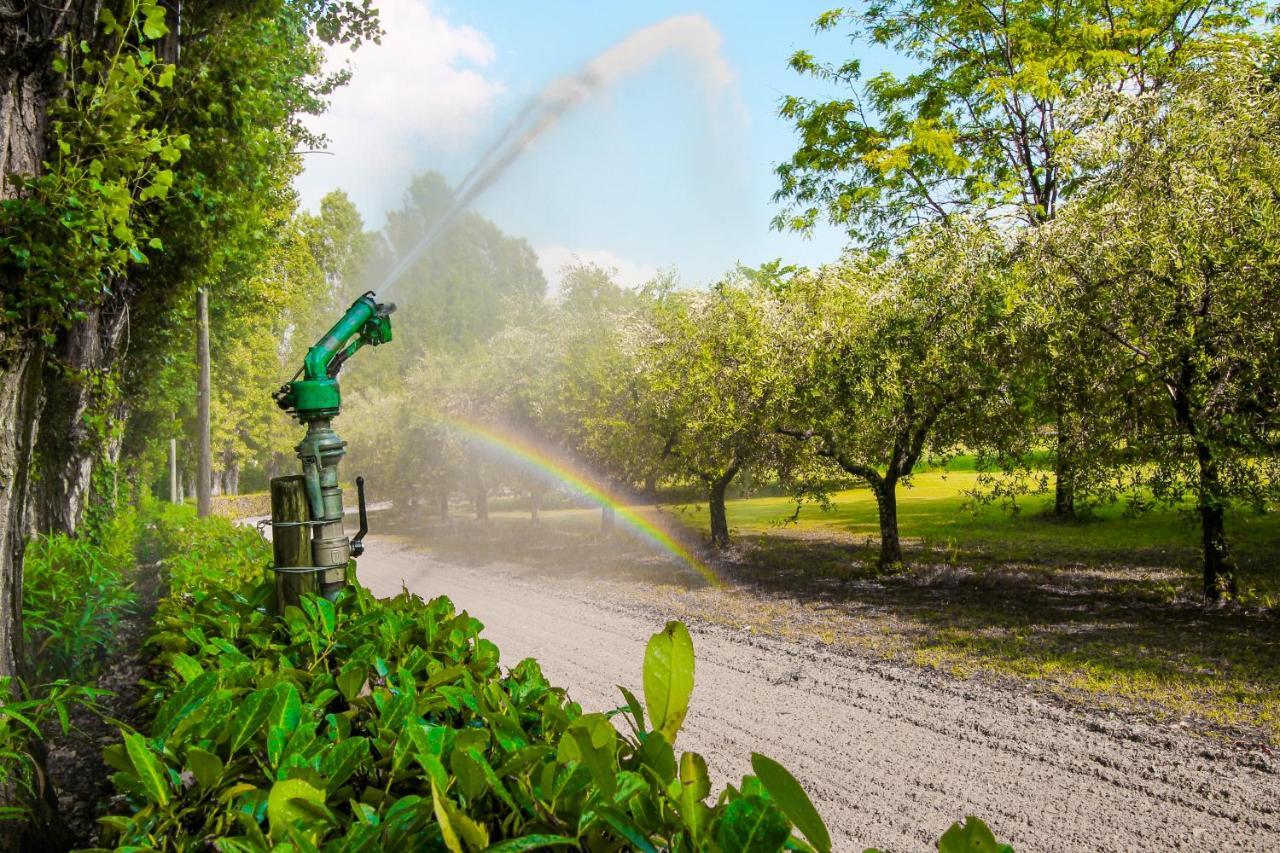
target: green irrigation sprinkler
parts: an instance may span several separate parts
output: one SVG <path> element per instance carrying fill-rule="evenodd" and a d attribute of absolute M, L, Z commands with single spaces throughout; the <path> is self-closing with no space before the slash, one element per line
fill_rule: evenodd
<path fill-rule="evenodd" d="M 377 346 L 392 340 L 390 314 L 396 309 L 393 303 L 378 303 L 372 291 L 358 298 L 335 325 L 309 349 L 299 373 L 272 395 L 279 406 L 308 428 L 305 436 L 295 448 L 304 473 L 271 480 L 273 537 L 278 611 L 298 602 L 303 592 L 316 592 L 333 600 L 347 582 L 350 559 L 362 555 L 367 525 L 363 478 L 356 479 L 361 527 L 354 539 L 347 538 L 343 526 L 344 513 L 338 467 L 345 453 L 346 443 L 331 429 L 332 420 L 341 412 L 341 398 L 337 376 L 343 364 L 363 346 Z"/>

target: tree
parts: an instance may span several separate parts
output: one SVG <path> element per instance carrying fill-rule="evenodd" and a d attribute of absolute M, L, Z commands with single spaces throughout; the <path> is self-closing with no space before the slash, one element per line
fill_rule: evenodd
<path fill-rule="evenodd" d="M 652 306 L 655 292 L 669 283 L 656 281 L 642 292 L 625 290 L 614 282 L 612 273 L 594 264 L 578 264 L 564 268 L 559 296 L 550 318 L 560 342 L 544 393 L 546 402 L 541 419 L 542 429 L 564 452 L 582 462 L 617 491 L 634 493 L 637 485 L 653 481 L 662 467 L 662 450 L 666 441 L 652 409 L 653 398 L 629 337 L 637 322 Z M 607 531 L 613 523 L 613 506 L 602 506 L 602 527 Z"/>
<path fill-rule="evenodd" d="M 1280 98 L 1274 82 L 1280 59 L 1275 39 L 1250 36 L 1227 40 L 1199 68 L 1180 73 L 1166 89 L 1122 102 L 1114 126 L 1083 145 L 1082 160 L 1111 164 L 1039 239 L 1046 268 L 1058 271 L 1046 284 L 1046 297 L 1077 324 L 1077 344 L 1126 367 L 1124 391 L 1135 396 L 1148 418 L 1131 436 L 1140 455 L 1127 474 L 1153 487 L 1156 497 L 1176 502 L 1188 491 L 1194 494 L 1202 532 L 1204 596 L 1211 601 L 1237 591 L 1237 577 L 1227 544 L 1225 513 L 1231 495 L 1257 495 L 1260 489 L 1273 488 L 1267 461 L 1275 458 L 1276 413 L 1280 408 L 1280 203 L 1280 158 L 1273 143 L 1280 128 Z"/>
<path fill-rule="evenodd" d="M 794 155 L 777 169 L 781 184 L 774 198 L 787 204 L 774 221 L 775 227 L 808 230 L 821 218 L 846 229 L 856 242 L 885 247 L 917 226 L 966 216 L 1035 225 L 1051 220 L 1085 175 L 1071 169 L 1064 152 L 1076 136 L 1108 118 L 1105 113 L 1077 109 L 1077 101 L 1103 90 L 1140 91 L 1155 89 L 1200 42 L 1217 32 L 1249 26 L 1252 4 L 1233 0 L 1195 0 L 1185 3 L 1154 3 L 1143 0 L 1092 0 L 1065 3 L 1025 0 L 985 3 L 972 0 L 891 0 L 852 10 L 836 9 L 817 18 L 820 32 L 851 26 L 855 39 L 894 50 L 912 64 L 914 70 L 902 76 L 887 71 L 864 81 L 859 57 L 839 64 L 821 62 L 804 50 L 793 54 L 790 65 L 802 74 L 852 88 L 854 95 L 829 101 L 790 96 L 783 101 L 779 114 L 794 122 L 802 143 Z M 1061 516 L 1074 513 L 1072 465 L 1082 413 L 1071 409 L 1071 400 L 1083 394 L 1069 365 L 1053 362 L 1046 367 L 1046 414 L 1057 426 L 1055 509 Z"/>
<path fill-rule="evenodd" d="M 1006 251 L 998 237 L 985 226 L 956 222 L 949 226 L 922 230 L 907 243 L 902 255 L 887 259 L 875 253 L 856 253 L 815 276 L 797 278 L 788 290 L 788 332 L 793 342 L 796 391 L 778 431 L 802 441 L 815 443 L 816 453 L 868 484 L 876 498 L 881 533 L 879 566 L 886 569 L 902 562 L 897 515 L 897 485 L 908 480 L 925 451 L 943 454 L 963 444 L 998 443 L 1000 431 L 1019 423 L 1003 370 L 1017 325 L 1001 272 Z"/>
<path fill-rule="evenodd" d="M 131 363 L 163 357 L 167 309 L 189 299 L 196 285 L 209 282 L 228 255 L 262 245 L 256 236 L 263 211 L 273 210 L 297 163 L 296 147 L 307 138 L 297 114 L 318 109 L 337 79 L 320 76 L 319 42 L 359 41 L 376 35 L 376 23 L 367 2 L 212 4 L 189 7 L 179 20 L 176 5 L 123 0 L 104 4 L 5 4 L 0 20 L 3 151 L 0 159 L 0 410 L 4 415 L 0 449 L 0 675 L 18 671 L 23 521 L 34 514 L 65 530 L 77 525 L 102 440 L 114 430 L 84 432 L 80 424 L 109 423 L 127 414 L 117 390 Z M 32 507 L 32 463 L 41 459 L 39 506 Z"/>
<path fill-rule="evenodd" d="M 770 289 L 746 282 L 736 273 L 707 292 L 679 291 L 666 294 L 655 306 L 651 318 L 638 329 L 637 356 L 663 442 L 661 457 L 679 474 L 697 479 L 708 495 L 711 543 L 722 548 L 730 543 L 725 501 L 728 487 L 743 469 L 768 464 L 778 443 L 773 427 L 786 406 L 792 380 L 780 330 L 779 303 Z"/>

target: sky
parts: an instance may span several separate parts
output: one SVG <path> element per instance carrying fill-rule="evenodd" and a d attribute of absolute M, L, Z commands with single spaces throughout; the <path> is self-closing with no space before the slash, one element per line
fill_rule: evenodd
<path fill-rule="evenodd" d="M 686 15 L 676 47 L 635 68 L 572 109 L 533 144 L 473 206 L 509 234 L 529 240 L 554 290 L 562 266 L 579 259 L 615 269 L 620 283 L 634 287 L 661 270 L 674 270 L 687 287 L 711 283 L 739 262 L 752 267 L 774 258 L 811 267 L 837 259 L 846 241 L 840 231 L 824 226 L 809 237 L 773 231 L 775 167 L 796 149 L 795 130 L 776 113 L 783 94 L 839 96 L 841 91 L 801 77 L 787 67 L 787 58 L 799 48 L 824 58 L 843 59 L 853 49 L 845 33 L 813 33 L 812 22 L 828 2 L 705 2 L 693 7 L 666 2 L 624 3 L 378 0 L 385 35 L 381 44 L 330 52 L 330 67 L 350 63 L 352 81 L 334 95 L 328 112 L 308 124 L 329 137 L 329 154 L 309 154 L 297 185 L 304 207 L 314 210 L 325 193 L 339 187 L 353 198 L 370 228 L 380 227 L 386 212 L 398 206 L 411 174 L 434 169 L 455 184 L 524 104 L 547 85 L 639 29 L 674 15 Z M 873 74 L 892 59 L 868 57 L 863 67 Z"/>

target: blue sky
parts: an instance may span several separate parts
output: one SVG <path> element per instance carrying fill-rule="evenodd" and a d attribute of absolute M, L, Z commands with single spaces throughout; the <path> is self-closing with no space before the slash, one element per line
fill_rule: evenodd
<path fill-rule="evenodd" d="M 507 232 L 530 240 L 553 281 L 557 267 L 574 256 L 616 267 L 623 282 L 634 285 L 657 269 L 675 268 L 689 286 L 710 282 L 738 261 L 751 265 L 776 257 L 811 266 L 836 259 L 845 241 L 838 231 L 823 228 L 810 238 L 770 231 L 775 165 L 795 148 L 795 133 L 775 112 L 784 93 L 837 94 L 788 70 L 786 61 L 800 47 L 825 57 L 842 58 L 852 49 L 844 33 L 813 34 L 812 21 L 829 3 L 608 3 L 382 0 L 385 42 L 330 61 L 350 61 L 355 77 L 315 126 L 331 136 L 333 156 L 310 156 L 298 186 L 305 206 L 313 207 L 326 190 L 339 186 L 351 193 L 370 226 L 379 225 L 386 210 L 397 204 L 409 174 L 433 168 L 456 182 L 515 111 L 547 84 L 638 29 L 675 14 L 700 14 L 692 51 L 669 51 L 579 106 L 537 141 L 475 205 Z M 874 73 L 887 59 L 864 58 L 865 70 Z"/>

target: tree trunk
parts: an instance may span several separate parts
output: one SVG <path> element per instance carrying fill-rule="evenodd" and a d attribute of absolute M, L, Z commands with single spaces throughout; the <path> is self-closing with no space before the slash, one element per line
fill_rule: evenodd
<path fill-rule="evenodd" d="M 897 514 L 896 495 L 896 477 L 891 476 L 870 484 L 877 501 L 880 531 L 880 553 L 877 566 L 884 571 L 902 563 L 902 555 Z"/>
<path fill-rule="evenodd" d="M 1071 454 L 1071 443 L 1067 421 L 1068 417 L 1065 405 L 1059 401 L 1056 411 L 1056 426 L 1057 430 L 1055 460 L 1055 491 L 1054 514 L 1060 518 L 1070 518 L 1075 516 L 1074 491 L 1074 481 Z"/>
<path fill-rule="evenodd" d="M 41 44 L 43 33 L 25 31 L 28 24 L 25 15 L 13 15 L 10 4 L 0 1 L 0 15 L 0 42 L 7 61 L 0 63 L 0 199 L 13 197 L 16 193 L 9 176 L 15 174 L 30 176 L 42 172 L 47 136 L 47 106 L 55 84 L 50 64 L 53 54 L 52 41 Z M 14 50 L 19 45 L 26 50 Z"/>
<path fill-rule="evenodd" d="M 656 475 L 650 474 L 645 477 L 643 491 L 646 502 L 653 505 L 657 505 L 657 494 Z"/>
<path fill-rule="evenodd" d="M 450 517 L 449 512 L 449 496 L 447 492 L 442 492 L 439 497 L 439 508 L 441 519 L 445 521 L 448 521 Z"/>
<path fill-rule="evenodd" d="M 541 493 L 536 490 L 530 490 L 530 512 L 531 522 L 535 524 L 539 523 L 540 519 L 540 507 Z"/>
<path fill-rule="evenodd" d="M 1225 503 L 1218 464 L 1209 448 L 1197 441 L 1197 454 L 1199 473 L 1198 505 L 1201 520 L 1204 568 L 1203 575 L 1203 590 L 1206 601 L 1219 601 L 1224 592 L 1233 597 L 1238 593 L 1235 566 L 1228 553 L 1225 530 Z"/>
<path fill-rule="evenodd" d="M 175 504 L 180 502 L 179 494 L 177 458 L 177 443 L 176 439 L 170 439 L 169 446 L 169 498 L 170 502 Z"/>
<path fill-rule="evenodd" d="M 37 426 L 43 402 L 43 352 L 41 347 L 26 341 L 7 338 L 0 332 L 0 676 L 21 675 L 23 670 L 22 629 L 21 611 L 24 549 L 28 537 L 27 520 L 28 491 Z"/>
<path fill-rule="evenodd" d="M 207 292 L 203 288 L 197 290 L 196 353 L 199 373 L 197 394 L 198 398 L 197 436 L 198 445 L 197 513 L 201 518 L 211 515 L 212 460 L 210 439 L 211 423 L 210 419 L 211 381 L 208 300 Z"/>
<path fill-rule="evenodd" d="M 487 521 L 489 517 L 487 502 L 487 489 L 481 488 L 476 491 L 474 501 L 475 515 L 477 520 L 482 521 Z"/>
<path fill-rule="evenodd" d="M 730 540 L 729 526 L 727 521 L 726 498 L 727 488 L 737 473 L 739 466 L 735 465 L 719 477 L 710 481 L 709 486 L 709 501 L 711 544 L 716 548 L 728 547 Z"/>
<path fill-rule="evenodd" d="M 32 523 L 34 531 L 74 533 L 83 521 L 96 462 L 107 457 L 109 436 L 91 430 L 89 414 L 99 414 L 109 423 L 119 411 L 93 411 L 107 404 L 99 394 L 102 379 L 111 376 L 127 333 L 128 313 L 124 306 L 128 287 L 117 280 L 116 291 L 102 304 L 85 310 L 83 317 L 61 332 L 54 350 L 45 361 L 46 400 L 38 431 L 35 456 L 38 474 L 31 498 Z"/>
<path fill-rule="evenodd" d="M 604 504 L 601 509 L 602 513 L 601 518 L 601 532 L 605 535 L 611 535 L 615 528 L 616 514 L 615 507 L 608 504 Z"/>

